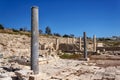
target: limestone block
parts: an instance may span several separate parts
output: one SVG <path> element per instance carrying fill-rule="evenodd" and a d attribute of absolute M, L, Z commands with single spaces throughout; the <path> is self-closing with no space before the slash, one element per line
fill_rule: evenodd
<path fill-rule="evenodd" d="M 116 75 L 120 75 L 120 70 L 116 70 Z"/>
<path fill-rule="evenodd" d="M 30 75 L 29 78 L 29 80 L 49 80 L 46 78 L 48 78 L 45 73 L 41 73 L 34 75 Z"/>
<path fill-rule="evenodd" d="M 87 73 L 85 74 L 80 75 L 79 79 L 82 80 L 91 80 L 91 78 L 93 75 L 94 74 Z"/>
<path fill-rule="evenodd" d="M 115 78 L 115 80 L 120 80 L 120 75 L 116 75 Z"/>
<path fill-rule="evenodd" d="M 19 71 L 15 71 L 15 73 L 18 77 L 18 78 L 22 80 L 26 78 L 29 78 L 30 75 L 33 74 L 33 71 L 29 70 L 21 70 Z"/>
<path fill-rule="evenodd" d="M 105 72 L 103 78 L 103 79 L 114 80 L 115 78 L 115 74 L 113 74 Z"/>
<path fill-rule="evenodd" d="M 105 73 L 99 72 L 97 72 L 93 75 L 92 80 L 102 80 L 102 78 L 104 74 Z"/>
<path fill-rule="evenodd" d="M 0 80 L 12 80 L 12 78 L 10 77 L 6 77 L 4 78 L 0 78 Z"/>

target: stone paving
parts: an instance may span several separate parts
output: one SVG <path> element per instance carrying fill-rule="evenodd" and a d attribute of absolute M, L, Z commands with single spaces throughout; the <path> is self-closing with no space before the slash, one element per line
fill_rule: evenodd
<path fill-rule="evenodd" d="M 120 66 L 115 66 L 117 67 L 112 66 L 104 68 L 105 67 L 99 67 L 94 65 L 94 63 L 90 63 L 83 61 L 66 60 L 64 60 L 60 59 L 60 60 L 57 61 L 53 63 L 45 64 L 40 66 L 41 70 L 41 72 L 46 73 L 46 77 L 47 75 L 46 79 L 51 80 L 49 79 L 54 80 L 120 80 Z"/>

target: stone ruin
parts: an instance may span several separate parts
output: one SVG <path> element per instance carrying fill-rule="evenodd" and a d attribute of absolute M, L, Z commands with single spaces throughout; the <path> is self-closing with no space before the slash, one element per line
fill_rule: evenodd
<path fill-rule="evenodd" d="M 70 52 L 80 54 L 80 53 L 84 53 L 84 60 L 87 61 L 88 61 L 88 55 L 87 57 L 88 52 L 92 52 L 96 54 L 102 53 L 106 53 L 106 50 L 109 48 L 103 48 L 103 47 L 98 49 L 96 45 L 97 45 L 96 41 L 96 37 L 94 34 L 93 41 L 93 42 L 87 40 L 87 37 L 85 31 L 83 39 L 81 37 L 77 39 L 75 38 L 54 38 L 53 41 L 48 41 L 53 39 L 49 38 L 44 39 L 40 37 L 40 39 L 34 37 L 35 35 L 32 36 L 32 38 L 35 38 L 31 44 L 33 47 L 33 49 L 30 49 L 30 38 L 25 36 L 21 36 L 21 39 L 19 36 L 21 35 L 14 35 L 0 34 L 1 38 L 2 38 L 0 42 L 0 49 L 2 54 L 0 54 L 0 80 L 74 80 L 72 79 L 81 80 L 110 80 L 119 80 L 120 78 L 120 69 L 119 67 L 112 69 L 114 68 L 106 68 L 96 67 L 94 63 L 91 63 L 76 61 L 63 60 L 59 59 L 58 55 L 60 55 L 64 52 Z M 36 24 L 31 26 L 33 27 L 38 27 L 37 23 L 33 21 L 32 25 L 34 23 Z M 54 75 L 54 70 L 60 70 L 60 73 L 59 71 L 55 74 Z M 36 31 L 39 29 L 33 28 L 32 27 L 34 35 L 34 29 L 36 33 Z M 39 16 L 34 15 L 37 16 L 32 18 L 35 18 L 31 20 L 37 20 L 35 19 Z M 39 8 L 33 7 L 31 8 L 35 10 Z M 32 54 L 31 56 L 30 54 L 30 50 L 34 52 Z M 36 42 L 38 42 L 36 47 L 35 45 L 34 47 L 34 43 L 36 46 Z M 117 50 L 119 49 L 115 48 L 115 50 Z M 33 60 L 35 62 L 30 62 Z M 32 14 L 36 14 L 36 12 Z M 114 55 L 115 53 L 115 51 L 114 50 Z M 112 55 L 113 53 L 113 52 L 111 53 Z M 32 56 L 34 55 L 35 53 L 35 56 Z M 17 44 L 12 44 L 15 43 Z M 31 70 L 30 68 L 31 65 Z M 23 46 L 24 44 L 24 48 Z M 42 66 L 42 70 L 41 68 Z"/>

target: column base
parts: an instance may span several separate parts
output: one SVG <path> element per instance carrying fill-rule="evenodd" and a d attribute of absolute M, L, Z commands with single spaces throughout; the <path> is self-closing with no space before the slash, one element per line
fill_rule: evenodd
<path fill-rule="evenodd" d="M 85 61 L 89 61 L 91 59 L 89 58 L 81 58 L 78 60 Z"/>

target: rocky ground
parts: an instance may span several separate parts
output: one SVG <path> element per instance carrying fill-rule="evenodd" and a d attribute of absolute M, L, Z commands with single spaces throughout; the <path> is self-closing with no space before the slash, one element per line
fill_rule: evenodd
<path fill-rule="evenodd" d="M 45 73 L 49 76 L 48 79 L 49 80 L 49 79 L 64 80 L 120 80 L 120 66 L 113 66 L 103 67 L 95 66 L 98 64 L 89 62 L 74 60 L 63 60 L 61 59 L 57 61 L 56 62 L 47 64 L 41 65 L 41 72 Z"/>
<path fill-rule="evenodd" d="M 39 78 L 36 80 L 120 80 L 120 62 L 118 59 L 117 62 L 119 63 L 115 64 L 114 61 L 116 60 L 107 60 L 108 63 L 112 65 L 105 66 L 103 65 L 107 65 L 105 60 L 92 60 L 88 61 L 74 60 L 60 59 L 57 57 L 55 58 L 49 58 L 49 60 L 43 59 L 39 59 L 41 60 L 40 63 L 39 68 L 40 66 L 40 73 L 38 74 Z M 28 65 L 24 64 L 19 64 L 18 62 L 14 62 L 10 60 L 6 59 L 0 59 L 0 80 L 34 80 L 36 79 L 32 79 L 31 76 L 33 73 Z M 101 62 L 101 66 L 100 64 Z"/>

